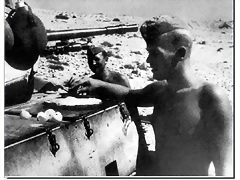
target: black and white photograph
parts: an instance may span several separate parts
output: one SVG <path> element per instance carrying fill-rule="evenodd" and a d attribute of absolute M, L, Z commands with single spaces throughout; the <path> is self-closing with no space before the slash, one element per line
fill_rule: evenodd
<path fill-rule="evenodd" d="M 5 0 L 4 6 L 4 74 L 3 130 L 4 178 L 11 178 L 102 178 L 155 178 L 159 179 L 170 178 L 174 179 L 185 178 L 235 178 L 235 103 L 235 0 L 39 0 Z"/>

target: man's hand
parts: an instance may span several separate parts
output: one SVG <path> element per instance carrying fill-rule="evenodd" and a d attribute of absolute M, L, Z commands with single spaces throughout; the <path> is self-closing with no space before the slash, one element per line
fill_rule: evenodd
<path fill-rule="evenodd" d="M 74 95 L 72 96 L 77 96 L 81 94 L 94 95 L 96 92 L 97 88 L 101 86 L 101 81 L 96 79 L 88 78 L 71 77 L 67 84 L 67 85 L 69 88 L 69 94 Z"/>
<path fill-rule="evenodd" d="M 75 77 L 77 78 L 72 77 L 68 82 L 67 85 L 69 88 L 68 92 L 71 96 L 75 96 L 75 97 L 86 94 L 86 95 L 95 96 L 101 99 L 107 99 L 124 101 L 126 96 L 129 92 L 129 88 L 116 84 L 114 84 L 95 79 L 89 78 L 83 78 Z"/>

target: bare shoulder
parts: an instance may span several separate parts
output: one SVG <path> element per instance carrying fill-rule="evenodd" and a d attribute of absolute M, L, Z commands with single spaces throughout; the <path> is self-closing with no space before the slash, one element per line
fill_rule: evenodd
<path fill-rule="evenodd" d="M 202 120 L 205 121 L 208 128 L 211 132 L 215 128 L 217 133 L 221 129 L 226 129 L 230 130 L 228 134 L 230 138 L 232 123 L 232 109 L 231 104 L 226 92 L 221 88 L 215 85 L 207 84 L 205 84 L 202 88 L 199 95 L 199 106 L 201 110 L 202 114 Z"/>
<path fill-rule="evenodd" d="M 127 76 L 118 72 L 115 72 L 115 76 L 116 78 L 121 80 L 124 81 L 128 82 L 129 81 Z"/>
<path fill-rule="evenodd" d="M 115 71 L 109 71 L 109 75 L 108 79 L 111 83 L 118 84 L 123 86 L 128 87 L 130 88 L 130 84 L 128 79 L 126 75 L 120 73 Z"/>
<path fill-rule="evenodd" d="M 229 105 L 230 107 L 230 102 L 226 92 L 224 89 L 218 86 L 213 84 L 206 83 L 201 87 L 199 101 L 200 108 L 207 108 L 210 106 L 215 106 L 216 108 L 219 106 L 223 106 L 227 108 Z"/>

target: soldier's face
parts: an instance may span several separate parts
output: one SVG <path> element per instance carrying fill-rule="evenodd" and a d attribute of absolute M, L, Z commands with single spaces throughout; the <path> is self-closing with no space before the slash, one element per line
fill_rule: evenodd
<path fill-rule="evenodd" d="M 98 53 L 97 55 L 91 56 L 88 57 L 88 62 L 89 66 L 92 71 L 92 72 L 96 73 L 100 72 L 105 68 L 106 62 L 106 57 L 103 56 L 102 52 Z"/>
<path fill-rule="evenodd" d="M 169 75 L 170 70 L 171 66 L 171 62 L 174 56 L 174 54 L 171 49 L 170 52 L 167 48 L 167 46 L 165 46 L 162 44 L 148 44 L 147 46 L 147 50 L 149 54 L 147 59 L 147 63 L 149 63 L 151 68 L 152 68 L 153 78 L 159 80 L 166 80 Z"/>

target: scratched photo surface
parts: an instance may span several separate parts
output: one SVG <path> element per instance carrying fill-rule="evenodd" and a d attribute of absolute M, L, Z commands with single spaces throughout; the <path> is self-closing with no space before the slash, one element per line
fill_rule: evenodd
<path fill-rule="evenodd" d="M 38 32 L 38 37 L 23 34 L 29 30 L 18 31 L 25 38 L 24 42 L 29 51 L 27 55 L 19 56 L 24 51 L 18 49 L 13 52 L 11 48 L 15 46 L 16 38 L 11 40 L 14 36 L 10 32 L 5 40 L 9 40 L 5 47 L 5 52 L 9 51 L 8 56 L 5 60 L 5 90 L 4 139 L 5 143 L 4 156 L 4 176 L 136 176 L 136 162 L 139 146 L 137 129 L 126 109 L 126 105 L 115 102 L 104 102 L 96 97 L 81 94 L 79 98 L 87 100 L 79 105 L 79 99 L 74 102 L 74 98 L 70 98 L 71 102 L 64 100 L 69 97 L 64 86 L 72 76 L 79 77 L 94 77 L 94 70 L 90 67 L 87 48 L 89 44 L 104 48 L 95 50 L 107 52 L 108 56 L 106 67 L 110 69 L 114 76 L 128 79 L 118 84 L 135 89 L 140 89 L 154 82 L 152 69 L 146 61 L 148 54 L 146 43 L 142 37 L 139 28 L 145 21 L 162 14 L 173 15 L 184 21 L 193 36 L 193 45 L 191 57 L 191 66 L 196 76 L 210 83 L 216 84 L 225 90 L 233 109 L 234 101 L 234 61 L 233 57 L 234 43 L 233 30 L 234 26 L 233 9 L 233 1 L 229 0 L 123 0 L 25 0 L 34 16 L 38 19 L 37 24 L 46 30 L 46 34 Z M 141 117 L 142 132 L 145 136 L 146 145 L 149 152 L 155 152 L 155 139 L 153 129 L 148 119 L 153 112 L 153 107 L 138 107 L 139 117 Z M 17 0 L 5 0 L 5 19 L 7 19 L 11 10 L 10 6 L 14 7 Z M 212 162 L 208 170 L 208 175 L 215 176 L 215 169 Z M 50 102 L 57 99 L 67 102 L 61 106 Z M 40 56 L 35 56 L 35 47 L 42 50 Z M 12 25 L 5 22 L 5 34 Z M 30 41 L 35 38 L 39 40 L 37 45 Z M 14 22 L 22 23 L 20 19 Z"/>

